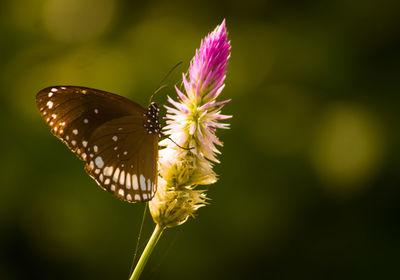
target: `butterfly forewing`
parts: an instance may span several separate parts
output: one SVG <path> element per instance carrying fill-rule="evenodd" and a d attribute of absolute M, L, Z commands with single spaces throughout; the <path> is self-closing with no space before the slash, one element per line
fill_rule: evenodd
<path fill-rule="evenodd" d="M 47 123 L 51 128 L 52 133 L 63 141 L 76 155 L 87 163 L 85 168 L 88 173 L 103 188 L 119 198 L 130 202 L 147 201 L 153 197 L 156 189 L 157 177 L 157 162 L 159 134 L 154 132 L 153 128 L 145 127 L 147 123 L 151 123 L 158 128 L 157 111 L 150 105 L 148 110 L 128 99 L 111 93 L 83 87 L 69 86 L 57 86 L 44 89 L 37 94 L 36 102 L 40 112 Z"/>

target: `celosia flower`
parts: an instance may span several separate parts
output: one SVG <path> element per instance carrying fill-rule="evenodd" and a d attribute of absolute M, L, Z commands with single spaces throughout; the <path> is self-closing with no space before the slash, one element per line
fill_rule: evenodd
<path fill-rule="evenodd" d="M 221 107 L 230 100 L 216 102 L 216 99 L 223 90 L 227 64 L 230 56 L 230 44 L 227 40 L 225 21 L 219 26 L 202 41 L 200 46 L 190 64 L 188 75 L 183 74 L 184 91 L 175 86 L 178 97 L 178 102 L 169 97 L 168 101 L 174 106 L 167 106 L 167 125 L 164 129 L 164 133 L 174 140 L 180 147 L 168 139 L 161 141 L 160 145 L 166 147 L 159 152 L 160 172 L 161 177 L 156 195 L 150 203 L 150 208 L 153 218 L 158 225 L 165 227 L 171 227 L 181 224 L 199 208 L 205 205 L 206 196 L 203 190 L 195 190 L 195 186 L 210 184 L 216 182 L 216 175 L 212 169 L 212 162 L 218 162 L 216 156 L 218 152 L 216 145 L 223 146 L 215 134 L 217 128 L 228 128 L 228 124 L 221 123 L 218 121 L 232 117 L 221 114 Z M 182 149 L 181 147 L 190 147 L 190 149 Z"/>
<path fill-rule="evenodd" d="M 165 147 L 159 152 L 160 174 L 156 195 L 149 203 L 149 208 L 156 226 L 154 231 L 130 279 L 138 279 L 149 257 L 164 229 L 182 224 L 199 208 L 206 204 L 206 197 L 205 190 L 196 190 L 197 185 L 207 185 L 215 182 L 217 178 L 212 168 L 212 162 L 218 162 L 216 156 L 218 152 L 216 145 L 223 146 L 214 133 L 219 128 L 228 128 L 228 124 L 223 124 L 218 121 L 232 117 L 221 114 L 221 107 L 230 100 L 216 102 L 216 99 L 220 94 L 224 87 L 227 63 L 230 56 L 230 44 L 227 40 L 227 34 L 224 21 L 217 28 L 202 41 L 200 46 L 190 64 L 188 75 L 183 74 L 183 81 L 184 89 L 175 88 L 178 95 L 178 102 L 169 97 L 169 101 L 174 107 L 167 107 L 167 125 L 163 132 L 176 142 L 179 146 L 168 139 L 161 141 L 160 145 Z"/>

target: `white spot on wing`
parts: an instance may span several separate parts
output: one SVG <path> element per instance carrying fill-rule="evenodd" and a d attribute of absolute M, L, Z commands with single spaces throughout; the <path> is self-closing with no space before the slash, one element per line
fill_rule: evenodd
<path fill-rule="evenodd" d="M 125 171 L 122 171 L 120 175 L 120 180 L 119 181 L 120 185 L 124 185 L 125 183 Z"/>
<path fill-rule="evenodd" d="M 108 177 L 112 175 L 113 169 L 113 167 L 111 166 L 107 166 L 109 167 L 105 167 L 103 173 L 104 175 Z"/>
<path fill-rule="evenodd" d="M 132 201 L 132 196 L 129 194 L 127 194 L 126 198 L 128 201 Z"/>
<path fill-rule="evenodd" d="M 104 166 L 104 162 L 102 158 L 103 157 L 98 156 L 97 158 L 96 156 L 95 162 L 98 167 L 101 168 Z"/>
<path fill-rule="evenodd" d="M 145 191 L 146 189 L 146 182 L 145 178 L 141 173 L 140 178 L 140 187 L 142 191 Z"/>
<path fill-rule="evenodd" d="M 77 135 L 78 134 L 78 130 L 76 129 L 75 129 L 71 132 L 73 132 L 73 134 Z"/>
<path fill-rule="evenodd" d="M 110 183 L 110 179 L 107 178 L 104 183 L 106 185 L 108 185 Z"/>
<path fill-rule="evenodd" d="M 53 92 L 49 92 L 48 97 L 52 97 L 53 96 Z"/>
<path fill-rule="evenodd" d="M 86 149 L 88 142 L 86 141 L 82 141 L 83 148 L 84 146 Z"/>
<path fill-rule="evenodd" d="M 86 125 L 89 121 L 88 120 L 88 119 L 85 118 L 83 121 Z"/>
<path fill-rule="evenodd" d="M 115 191 L 116 187 L 114 184 L 111 184 L 111 191 Z"/>
<path fill-rule="evenodd" d="M 118 138 L 115 134 L 112 138 L 113 141 L 117 141 L 118 139 Z"/>
<path fill-rule="evenodd" d="M 131 188 L 131 176 L 129 172 L 127 172 L 126 179 L 126 188 L 129 189 Z"/>
<path fill-rule="evenodd" d="M 132 177 L 132 187 L 134 190 L 138 190 L 139 186 L 138 187 L 138 182 L 136 174 L 133 174 Z"/>
<path fill-rule="evenodd" d="M 94 109 L 94 113 L 97 114 L 99 113 L 99 111 L 96 107 L 96 109 Z"/>
<path fill-rule="evenodd" d="M 47 104 L 48 108 L 51 109 L 53 107 L 54 103 L 52 101 L 48 101 Z"/>
<path fill-rule="evenodd" d="M 76 146 L 74 145 L 76 145 L 76 141 L 74 140 L 71 141 L 72 145 Z"/>
<path fill-rule="evenodd" d="M 147 200 L 147 194 L 145 192 L 143 195 L 142 193 L 143 199 L 143 200 Z"/>
<path fill-rule="evenodd" d="M 115 182 L 118 182 L 119 172 L 120 174 L 120 169 L 118 168 L 116 168 L 113 178 L 114 183 Z"/>
<path fill-rule="evenodd" d="M 51 91 L 53 92 L 57 92 L 58 91 L 57 88 L 52 88 Z"/>
<path fill-rule="evenodd" d="M 135 197 L 135 201 L 141 201 L 140 195 L 139 194 L 135 194 L 134 199 Z"/>
<path fill-rule="evenodd" d="M 97 153 L 98 151 L 98 147 L 96 145 L 92 148 L 95 150 L 93 151 Z"/>
<path fill-rule="evenodd" d="M 119 189 L 118 194 L 122 196 L 124 196 L 124 191 L 121 187 L 121 189 Z"/>

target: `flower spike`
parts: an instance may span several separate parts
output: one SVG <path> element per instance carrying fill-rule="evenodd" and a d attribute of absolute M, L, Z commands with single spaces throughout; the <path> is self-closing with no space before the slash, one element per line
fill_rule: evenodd
<path fill-rule="evenodd" d="M 229 128 L 229 124 L 220 123 L 220 120 L 229 119 L 231 116 L 221 114 L 221 108 L 231 100 L 215 101 L 225 87 L 224 82 L 231 48 L 230 43 L 227 39 L 225 20 L 201 41 L 200 48 L 196 50 L 187 74 L 182 74 L 183 90 L 175 87 L 177 94 L 177 102 L 168 96 L 168 102 L 173 106 L 164 106 L 167 110 L 166 120 L 167 125 L 164 129 L 164 133 L 180 146 L 165 138 L 159 145 L 164 146 L 160 151 L 160 177 L 158 189 L 155 197 L 150 203 L 150 210 L 154 220 L 159 226 L 166 227 L 176 226 L 186 221 L 198 208 L 205 206 L 207 197 L 205 191 L 195 189 L 197 185 L 206 185 L 216 182 L 217 178 L 215 173 L 212 169 L 214 163 L 219 162 L 216 156 L 219 152 L 216 146 L 222 146 L 222 142 L 215 135 L 216 130 Z M 178 147 L 191 147 L 191 149 L 182 149 Z"/>
<path fill-rule="evenodd" d="M 220 153 L 216 147 L 223 145 L 216 135 L 217 129 L 228 129 L 230 124 L 220 123 L 220 121 L 233 117 L 221 114 L 221 108 L 231 100 L 215 101 L 225 87 L 224 82 L 226 75 L 226 69 L 230 55 L 230 43 L 227 39 L 227 33 L 224 20 L 216 29 L 203 39 L 200 46 L 190 64 L 188 74 L 183 74 L 183 90 L 175 87 L 177 94 L 177 101 L 168 96 L 169 106 L 164 106 L 167 110 L 166 121 L 167 125 L 163 129 L 163 134 L 167 137 L 158 144 L 164 148 L 159 151 L 159 177 L 156 195 L 149 203 L 150 212 L 156 225 L 155 229 L 146 246 L 129 280 L 138 280 L 151 253 L 165 229 L 181 225 L 194 215 L 197 210 L 207 204 L 206 190 L 195 189 L 199 185 L 207 185 L 216 182 L 217 177 L 212 168 L 214 163 L 219 163 L 216 155 Z"/>

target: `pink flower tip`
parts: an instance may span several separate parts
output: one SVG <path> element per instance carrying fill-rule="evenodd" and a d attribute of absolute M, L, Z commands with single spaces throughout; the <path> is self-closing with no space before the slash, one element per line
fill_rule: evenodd
<path fill-rule="evenodd" d="M 223 84 L 225 77 L 228 60 L 230 56 L 230 43 L 227 39 L 227 32 L 224 18 L 221 24 L 216 27 L 204 40 L 202 40 L 200 48 L 196 52 L 195 56 L 190 64 L 189 73 L 189 80 L 186 89 L 189 96 L 195 97 L 199 100 L 206 96 L 208 97 L 206 101 L 211 100 L 216 97 L 214 94 L 208 95 L 208 93 L 217 91 Z"/>

